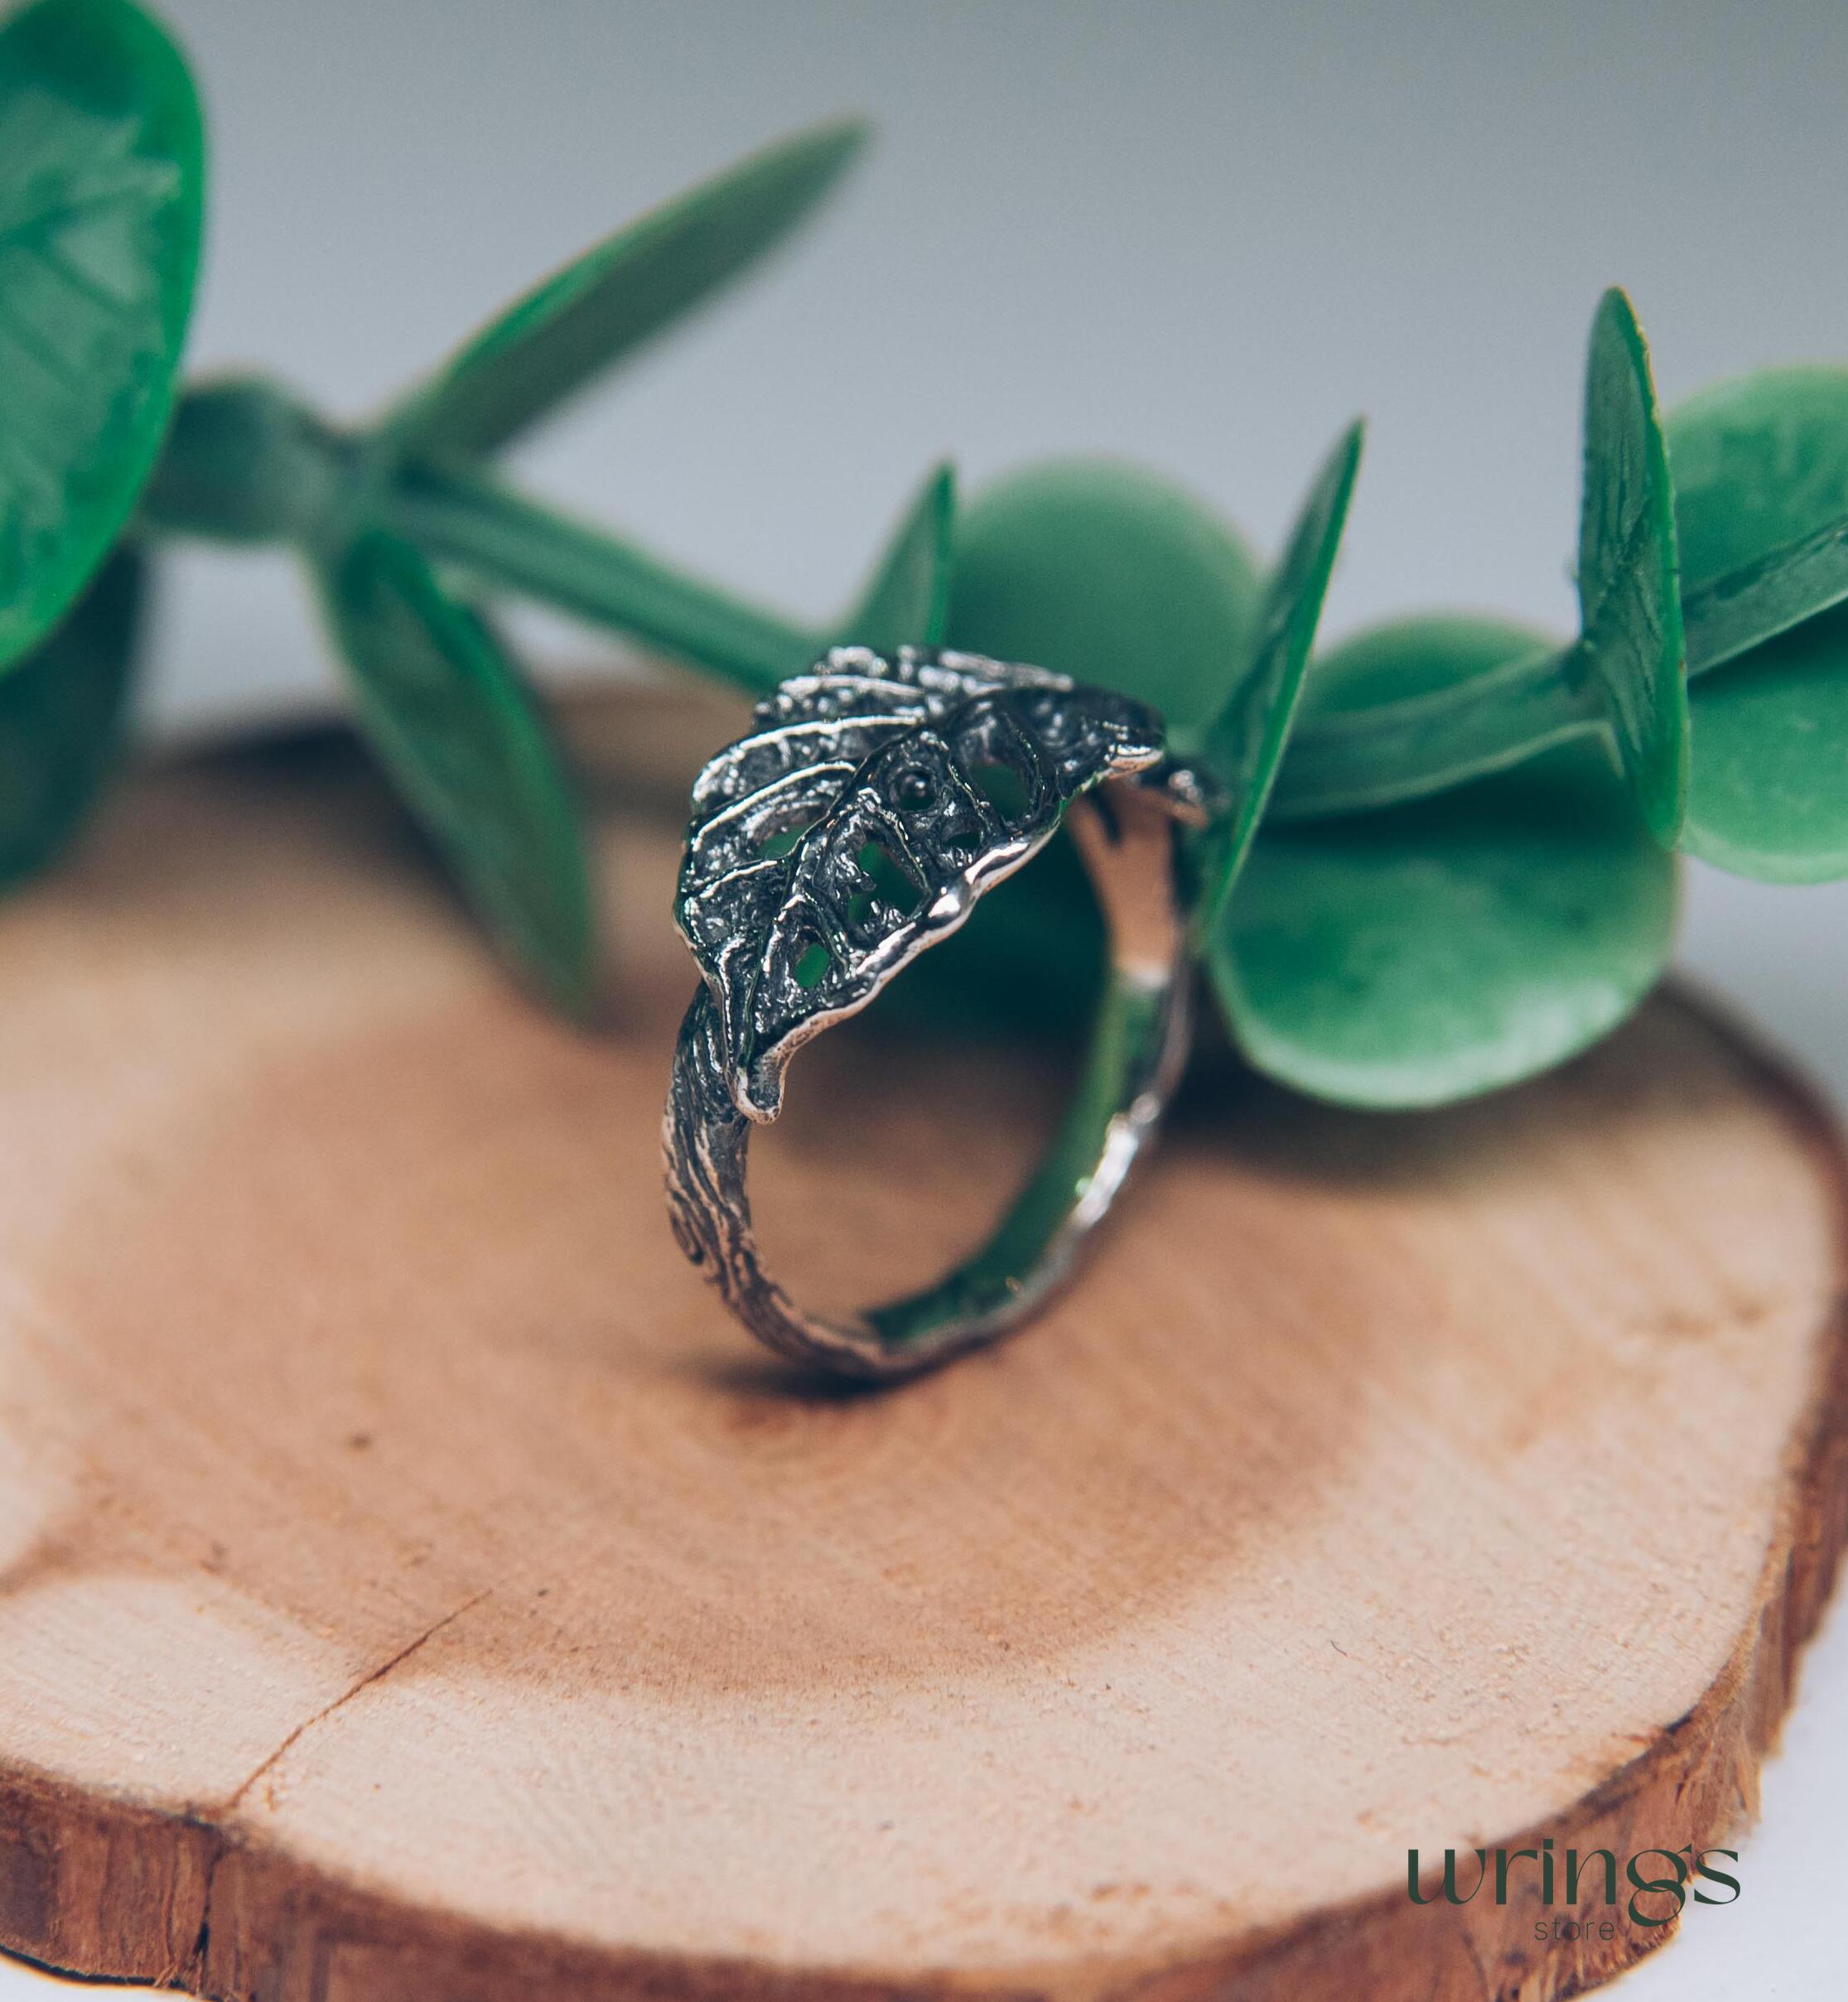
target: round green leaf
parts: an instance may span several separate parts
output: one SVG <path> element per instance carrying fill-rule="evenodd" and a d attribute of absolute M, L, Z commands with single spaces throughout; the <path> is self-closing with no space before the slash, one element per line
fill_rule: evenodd
<path fill-rule="evenodd" d="M 1691 692 L 1694 755 L 1684 849 L 1732 873 L 1771 882 L 1813 883 L 1848 877 L 1848 605 L 1808 620 L 1695 683 Z"/>
<path fill-rule="evenodd" d="M 1208 505 L 1159 475 L 1112 461 L 1060 461 L 1030 467 L 987 486 L 967 508 L 959 527 L 948 630 L 950 644 L 994 657 L 1029 662 L 1131 695 L 1158 708 L 1179 746 L 1191 750 L 1226 702 L 1250 656 L 1262 590 L 1258 570 L 1245 544 Z"/>
<path fill-rule="evenodd" d="M 0 29 L 0 668 L 19 658 L 56 625 L 115 543 L 151 469 L 168 419 L 198 261 L 204 193 L 200 112 L 186 62 L 162 29 L 128 0 L 42 0 Z"/>
<path fill-rule="evenodd" d="M 1679 833 L 1685 809 L 1688 760 L 1686 678 L 1673 497 L 1646 344 L 1626 296 L 1614 287 L 1604 294 L 1595 316 L 1589 350 L 1585 396 L 1584 474 L 1577 566 L 1583 661 L 1601 692 L 1619 757 L 1644 819 L 1658 842 L 1672 846 Z"/>
<path fill-rule="evenodd" d="M 321 577 L 331 624 L 355 680 L 359 727 L 485 925 L 517 967 L 565 1013 L 581 1019 L 594 1012 L 599 989 L 596 914 L 586 836 L 572 785 L 537 697 L 481 620 L 445 594 L 422 556 L 398 538 L 374 531 L 364 536 Z"/>
<path fill-rule="evenodd" d="M 0 683 L 0 886 L 8 886 L 36 873 L 57 858 L 83 825 L 100 789 L 118 760 L 143 595 L 144 561 L 133 548 L 123 544 L 109 559 L 62 623 Z"/>
<path fill-rule="evenodd" d="M 808 213 L 864 144 L 867 130 L 859 121 L 846 121 L 797 135 L 751 157 L 600 242 L 533 290 L 468 342 L 435 378 L 408 397 L 384 426 L 406 449 L 420 453 L 476 456 L 498 450 L 601 373 L 742 273 Z"/>
<path fill-rule="evenodd" d="M 1775 550 L 1797 543 L 1848 516 L 1848 367 L 1821 364 L 1768 369 L 1716 385 L 1680 404 L 1666 417 L 1664 430 L 1673 474 L 1683 586 L 1691 592 L 1731 572 L 1744 570 Z"/>
<path fill-rule="evenodd" d="M 1334 1102 L 1379 1108 L 1437 1104 L 1508 1084 L 1555 1064 L 1607 1032 L 1657 978 L 1672 942 L 1677 865 L 1651 838 L 1602 750 L 1584 742 L 1559 747 L 1517 768 L 1405 806 L 1261 834 L 1224 917 L 1208 943 L 1208 969 L 1235 1037 L 1256 1067 L 1296 1088 Z M 1379 630 L 1316 664 L 1310 683 L 1318 702 L 1358 707 L 1489 670 L 1534 648 L 1530 631 L 1493 621 L 1412 621 Z"/>

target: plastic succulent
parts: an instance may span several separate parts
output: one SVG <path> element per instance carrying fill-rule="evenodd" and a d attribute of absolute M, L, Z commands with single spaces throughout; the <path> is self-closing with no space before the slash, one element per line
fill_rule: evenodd
<path fill-rule="evenodd" d="M 1584 408 L 1584 479 L 1576 562 L 1580 630 L 1569 641 L 1484 617 L 1440 615 L 1392 622 L 1335 646 L 1304 671 L 1347 500 L 1354 438 L 1338 452 L 1267 581 L 1232 529 L 1194 499 L 1146 475 L 1079 462 L 1032 468 L 975 497 L 961 524 L 949 632 L 953 643 L 1023 655 L 1151 698 L 1218 754 L 1237 803 L 1235 827 L 1210 837 L 1198 890 L 1204 971 L 1233 1040 L 1256 1069 L 1318 1097 L 1375 1108 L 1436 1104 L 1518 1081 L 1569 1057 L 1619 1024 L 1659 977 L 1673 945 L 1680 851 L 1767 881 L 1819 881 L 1848 874 L 1848 369 L 1769 370 L 1712 391 L 1662 420 L 1643 338 L 1625 296 L 1611 291 L 1593 319 Z M 1085 942 L 1081 877 L 1006 890 L 977 919 L 1043 1010 L 1078 982 L 1096 948 Z"/>
<path fill-rule="evenodd" d="M 1209 508 L 1155 474 L 1079 461 L 1030 467 L 991 486 L 958 519 L 948 467 L 926 480 L 856 603 L 820 629 L 770 615 L 509 489 L 491 470 L 501 450 L 740 274 L 808 213 L 860 147 L 860 127 L 829 126 L 774 147 L 608 238 L 522 299 L 369 426 L 336 426 L 262 378 L 178 384 L 205 201 L 200 113 L 188 67 L 162 28 L 130 0 L 40 0 L 0 31 L 0 880 L 43 866 L 79 827 L 118 750 L 149 549 L 169 534 L 293 548 L 312 576 L 353 687 L 356 725 L 506 957 L 556 1007 L 587 1017 L 604 991 L 584 820 L 538 697 L 480 605 L 509 597 L 543 601 L 763 697 L 836 643 L 954 647 L 1116 691 L 1165 715 L 1174 749 L 1223 785 L 1225 810 L 1191 839 L 1185 873 L 1201 967 L 1233 1040 L 1255 1067 L 1305 1093 L 1364 1107 L 1430 1105 L 1512 1083 L 1566 1059 L 1619 1022 L 1657 978 L 1673 941 L 1678 851 L 1764 880 L 1818 882 L 1848 871 L 1848 369 L 1770 370 L 1715 389 L 1661 420 L 1641 332 L 1622 293 L 1607 293 L 1594 319 L 1586 375 L 1576 635 L 1564 639 L 1479 616 L 1401 620 L 1310 658 L 1360 460 L 1358 425 L 1339 441 L 1269 572 Z M 951 1018 L 1075 1012 L 1098 967 L 1098 925 L 1081 871 L 1058 842 L 896 990 Z"/>

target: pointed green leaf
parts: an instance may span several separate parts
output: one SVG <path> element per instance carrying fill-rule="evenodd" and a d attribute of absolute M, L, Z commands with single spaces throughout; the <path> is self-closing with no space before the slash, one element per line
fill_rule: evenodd
<path fill-rule="evenodd" d="M 1815 883 L 1848 877 L 1848 605 L 1807 621 L 1692 684 L 1691 695 L 1694 751 L 1688 817 L 1682 842 L 1685 850 L 1735 874 L 1771 882 Z"/>
<path fill-rule="evenodd" d="M 1233 805 L 1229 816 L 1207 836 L 1209 857 L 1202 876 L 1202 919 L 1209 929 L 1223 912 L 1262 818 L 1296 708 L 1358 471 L 1365 427 L 1357 421 L 1343 436 L 1321 467 L 1266 587 L 1250 663 L 1207 731 L 1206 755 L 1216 774 L 1228 784 Z"/>
<path fill-rule="evenodd" d="M 198 263 L 203 196 L 202 140 L 198 106 L 185 60 L 162 29 L 128 0 L 42 0 L 0 28 L 0 668 L 19 658 L 59 622 L 117 540 L 152 466 L 167 421 Z"/>
<path fill-rule="evenodd" d="M 1700 674 L 1848 598 L 1848 369 L 1817 365 L 1767 369 L 1717 386 L 1676 408 L 1663 425 L 1674 480 L 1689 672 Z"/>
<path fill-rule="evenodd" d="M 126 544 L 112 554 L 63 622 L 0 683 L 0 886 L 9 886 L 55 861 L 81 827 L 102 785 L 118 760 L 143 594 L 143 559 Z"/>
<path fill-rule="evenodd" d="M 516 966 L 563 1011 L 581 1020 L 592 1013 L 599 995 L 596 922 L 585 828 L 559 753 L 537 697 L 481 620 L 445 595 L 429 565 L 408 543 L 375 531 L 363 536 L 321 578 L 331 624 L 355 679 L 359 727 L 487 928 Z"/>
<path fill-rule="evenodd" d="M 1208 971 L 1236 1039 L 1255 1066 L 1296 1088 L 1337 1102 L 1382 1107 L 1437 1104 L 1510 1083 L 1554 1064 L 1606 1033 L 1657 979 L 1672 942 L 1677 864 L 1648 835 L 1624 786 L 1596 745 L 1575 743 L 1435 798 L 1309 826 L 1263 829 L 1208 952 Z M 1316 664 L 1318 701 L 1358 707 L 1489 671 L 1534 648 L 1531 632 L 1497 622 L 1411 621 L 1373 631 Z"/>
<path fill-rule="evenodd" d="M 933 471 L 906 510 L 864 594 L 833 634 L 836 643 L 862 644 L 888 654 L 904 645 L 932 646 L 941 643 L 948 616 L 954 552 L 956 490 L 953 467 L 943 463 Z"/>
<path fill-rule="evenodd" d="M 408 451 L 466 457 L 491 452 L 504 445 L 617 361 L 738 276 L 805 216 L 865 142 L 866 128 L 847 121 L 802 133 L 751 157 L 607 238 L 544 282 L 472 339 L 433 380 L 417 389 L 386 422 L 385 427 Z"/>
<path fill-rule="evenodd" d="M 1180 749 L 1194 750 L 1249 657 L 1262 591 L 1257 567 L 1245 544 L 1206 504 L 1160 475 L 1108 461 L 1063 461 L 1031 466 L 986 487 L 967 508 L 959 527 L 948 628 L 950 644 L 999 658 L 1024 660 L 1136 697 L 1160 710 Z"/>
<path fill-rule="evenodd" d="M 1588 357 L 1585 401 L 1584 480 L 1577 563 L 1584 662 L 1604 699 L 1618 756 L 1647 823 L 1659 842 L 1671 845 L 1678 835 L 1685 808 L 1688 755 L 1684 645 L 1680 608 L 1673 497 L 1646 345 L 1627 297 L 1615 287 L 1605 293 L 1595 316 Z"/>

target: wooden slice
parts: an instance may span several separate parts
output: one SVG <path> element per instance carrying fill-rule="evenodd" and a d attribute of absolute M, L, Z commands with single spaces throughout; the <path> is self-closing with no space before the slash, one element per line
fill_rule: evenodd
<path fill-rule="evenodd" d="M 1203 1078 L 1075 1293 L 1012 1344 L 889 1395 L 827 1393 L 754 1353 L 673 1248 L 662 1213 L 655 1139 L 672 1035 L 693 977 L 664 919 L 673 840 L 658 820 L 612 827 L 623 1017 L 606 1040 L 555 1026 L 504 985 L 341 748 L 203 760 L 139 782 L 71 869 L 0 916 L 0 1942 L 55 1966 L 278 2002 L 982 1995 L 1538 2002 L 1604 1976 L 1665 1936 L 1595 1905 L 1590 1937 L 1552 1937 L 1531 1864 L 1461 1908 L 1407 1898 L 1409 1847 L 1668 1848 L 1722 1840 L 1743 1817 L 1844 1536 L 1843 1164 L 1806 1102 L 1695 1008 L 1664 1000 L 1595 1055 L 1538 1086 L 1440 1116 L 1382 1119 L 1321 1112 L 1233 1075 Z M 871 1026 L 824 1038 L 796 1067 L 790 1118 L 762 1146 L 763 1235 L 794 1281 L 823 1302 L 920 1278 L 977 1233 L 1058 1101 L 1059 1062 L 1036 1050 L 925 1044 Z M 613 740 L 658 742 L 671 718 L 622 712 Z"/>

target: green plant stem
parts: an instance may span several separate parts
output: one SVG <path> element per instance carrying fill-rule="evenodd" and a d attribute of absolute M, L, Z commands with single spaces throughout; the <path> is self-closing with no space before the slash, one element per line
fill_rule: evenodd
<path fill-rule="evenodd" d="M 1831 521 L 1807 538 L 1771 551 L 1757 560 L 1685 592 L 1683 601 L 1688 673 L 1691 678 L 1721 665 L 1848 598 L 1848 517 Z"/>
<path fill-rule="evenodd" d="M 1305 821 L 1375 808 L 1440 792 L 1469 779 L 1508 768 L 1559 743 L 1607 728 L 1576 645 L 1523 655 L 1489 673 L 1428 692 L 1360 707 L 1304 715 L 1294 731 L 1277 776 L 1267 818 L 1273 822 Z"/>
<path fill-rule="evenodd" d="M 432 559 L 593 624 L 657 646 L 754 693 L 764 693 L 813 661 L 823 643 L 815 631 L 754 606 L 625 543 L 533 502 L 493 481 L 466 472 L 420 469 L 408 471 L 380 496 L 386 522 Z"/>
<path fill-rule="evenodd" d="M 150 530 L 244 542 L 344 545 L 365 527 L 384 528 L 413 544 L 428 561 L 671 654 L 751 694 L 763 694 L 812 662 L 827 641 L 818 631 L 755 606 L 610 534 L 555 511 L 471 469 L 411 461 L 323 425 L 278 384 L 248 382 L 194 385 L 183 399 L 157 474 L 144 495 L 142 520 Z M 1283 757 L 1268 815 L 1281 823 L 1334 817 L 1431 794 L 1513 765 L 1565 740 L 1609 729 L 1579 646 L 1529 653 L 1452 686 L 1364 707 L 1315 712 L 1313 692 Z"/>
<path fill-rule="evenodd" d="M 811 663 L 826 642 L 814 630 L 757 608 L 620 539 L 551 510 L 474 471 L 407 461 L 375 439 L 331 427 L 282 385 L 258 377 L 194 383 L 182 398 L 155 475 L 142 496 L 142 523 L 150 532 L 242 543 L 341 549 L 367 528 L 384 528 L 413 543 L 430 560 L 670 653 L 755 694 Z"/>

